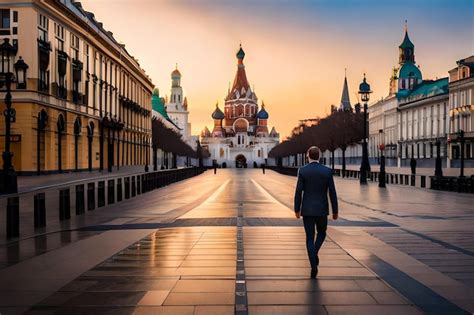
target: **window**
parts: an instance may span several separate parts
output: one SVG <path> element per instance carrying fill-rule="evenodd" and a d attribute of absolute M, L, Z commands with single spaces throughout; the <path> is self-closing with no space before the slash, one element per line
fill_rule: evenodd
<path fill-rule="evenodd" d="M 49 22 L 48 18 L 43 15 L 40 14 L 39 16 L 38 27 L 38 38 L 43 41 L 48 41 L 48 28 Z"/>
<path fill-rule="evenodd" d="M 64 27 L 56 23 L 55 24 L 55 33 L 56 41 L 57 45 L 56 45 L 58 50 L 63 51 L 64 51 Z"/>
<path fill-rule="evenodd" d="M 79 38 L 73 34 L 71 32 L 71 42 L 72 58 L 77 59 L 79 59 Z"/>
<path fill-rule="evenodd" d="M 1 9 L 0 12 L 1 19 L 0 24 L 1 22 L 0 28 L 5 29 L 9 29 L 10 27 L 10 10 L 8 9 Z"/>
<path fill-rule="evenodd" d="M 14 23 L 18 23 L 18 11 L 13 11 L 13 21 Z"/>

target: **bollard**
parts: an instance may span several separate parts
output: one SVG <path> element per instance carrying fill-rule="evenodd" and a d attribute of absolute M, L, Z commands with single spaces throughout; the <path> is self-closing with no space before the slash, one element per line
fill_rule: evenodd
<path fill-rule="evenodd" d="M 117 202 L 123 201 L 122 200 L 122 180 L 123 179 L 119 178 L 117 180 Z"/>
<path fill-rule="evenodd" d="M 99 181 L 98 184 L 98 208 L 105 206 L 105 181 Z"/>
<path fill-rule="evenodd" d="M 75 192 L 76 198 L 76 215 L 79 215 L 84 213 L 85 212 L 85 208 L 84 197 L 85 197 L 84 190 L 84 184 L 79 184 L 81 185 L 76 185 L 76 194 Z"/>
<path fill-rule="evenodd" d="M 136 193 L 137 195 L 141 194 L 142 190 L 141 192 L 141 178 L 144 176 L 137 175 L 136 178 Z"/>
<path fill-rule="evenodd" d="M 18 221 L 20 220 L 19 215 L 19 197 L 9 197 L 7 200 L 7 223 L 6 230 L 7 238 L 10 238 L 19 237 L 20 222 Z"/>
<path fill-rule="evenodd" d="M 108 189 L 107 194 L 107 204 L 113 204 L 115 201 L 115 191 L 114 182 L 116 182 L 112 179 L 111 178 L 108 182 L 107 189 Z"/>
<path fill-rule="evenodd" d="M 39 193 L 34 196 L 34 227 L 36 228 L 45 227 L 46 225 L 46 221 L 45 200 L 45 193 Z"/>
<path fill-rule="evenodd" d="M 93 181 L 92 183 L 88 183 L 87 200 L 88 207 L 88 211 L 91 211 L 95 209 L 95 184 Z"/>
<path fill-rule="evenodd" d="M 410 184 L 411 186 L 415 186 L 416 175 L 415 177 L 415 175 L 411 175 L 411 179 Z"/>
<path fill-rule="evenodd" d="M 63 189 L 59 191 L 59 221 L 71 219 L 70 218 L 70 190 L 68 187 L 67 189 Z"/>
<path fill-rule="evenodd" d="M 125 190 L 125 199 L 129 199 L 130 197 L 130 177 L 126 177 L 124 178 Z"/>
<path fill-rule="evenodd" d="M 421 187 L 424 188 L 426 187 L 426 176 L 422 175 L 424 176 L 421 176 Z"/>
<path fill-rule="evenodd" d="M 131 191 L 131 196 L 134 197 L 136 196 L 136 180 L 135 176 L 132 176 Z"/>

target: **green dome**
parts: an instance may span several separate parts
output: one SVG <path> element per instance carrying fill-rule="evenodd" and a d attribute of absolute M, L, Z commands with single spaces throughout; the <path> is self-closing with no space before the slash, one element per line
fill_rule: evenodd
<path fill-rule="evenodd" d="M 422 80 L 422 75 L 420 70 L 417 66 L 412 63 L 405 63 L 400 69 L 398 74 L 398 78 L 401 79 L 406 79 L 410 77 L 414 77 L 418 80 L 416 81 Z"/>
<path fill-rule="evenodd" d="M 399 47 L 400 48 L 404 49 L 407 48 L 414 48 L 414 44 L 411 41 L 408 35 L 408 33 L 409 32 L 405 31 L 405 35 L 403 41 Z"/>
<path fill-rule="evenodd" d="M 153 92 L 151 100 L 152 104 L 152 109 L 157 112 L 164 117 L 164 118 L 169 119 L 168 115 L 165 108 L 163 99 L 159 97 L 159 90 L 157 89 L 156 88 Z"/>

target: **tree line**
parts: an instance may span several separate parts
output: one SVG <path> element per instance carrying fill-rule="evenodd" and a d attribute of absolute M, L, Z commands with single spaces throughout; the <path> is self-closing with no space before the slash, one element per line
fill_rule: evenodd
<path fill-rule="evenodd" d="M 337 110 L 335 106 L 331 106 L 331 113 L 324 118 L 313 119 L 309 122 L 305 121 L 293 129 L 290 136 L 271 150 L 269 156 L 277 159 L 298 154 L 305 153 L 310 146 L 318 146 L 322 152 L 329 151 L 332 157 L 331 164 L 334 169 L 334 152 L 339 148 L 342 152 L 342 167 L 344 172 L 346 168 L 345 154 L 347 148 L 352 145 L 361 142 L 363 138 L 364 116 L 360 109 L 360 104 L 355 104 L 355 111 L 351 110 Z"/>

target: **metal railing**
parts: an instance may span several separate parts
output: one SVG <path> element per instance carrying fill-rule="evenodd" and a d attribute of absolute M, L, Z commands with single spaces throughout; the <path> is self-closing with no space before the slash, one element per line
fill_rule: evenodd
<path fill-rule="evenodd" d="M 80 180 L 38 190 L 33 190 L 7 196 L 0 198 L 0 244 L 20 238 L 27 237 L 68 229 L 78 228 L 78 222 L 69 220 L 73 217 L 78 217 L 90 211 L 135 197 L 139 195 L 203 173 L 207 169 L 196 167 L 165 170 L 132 174 L 123 174 L 114 176 L 100 177 L 89 180 Z"/>

